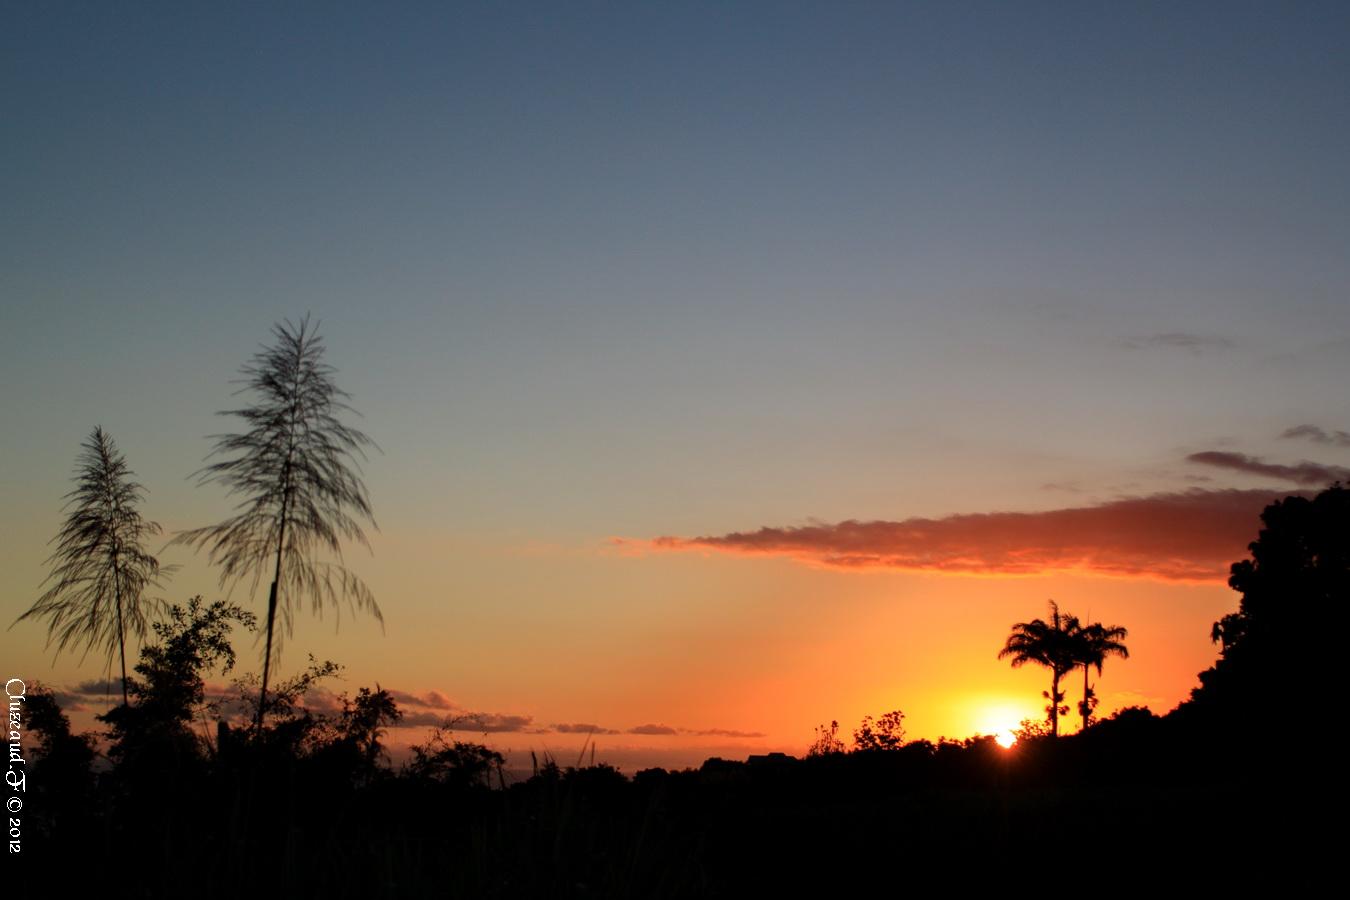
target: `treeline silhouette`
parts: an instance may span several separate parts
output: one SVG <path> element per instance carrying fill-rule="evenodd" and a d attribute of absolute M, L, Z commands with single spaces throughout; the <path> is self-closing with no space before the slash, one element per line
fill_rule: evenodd
<path fill-rule="evenodd" d="M 1058 882 L 1121 886 L 1134 880 L 1251 887 L 1269 878 L 1288 892 L 1313 887 L 1335 832 L 1311 811 L 1332 770 L 1300 737 L 1295 683 L 1318 688 L 1308 670 L 1308 628 L 1350 595 L 1350 492 L 1338 483 L 1311 499 L 1293 496 L 1267 507 L 1250 559 L 1233 564 L 1231 586 L 1242 594 L 1239 609 L 1214 625 L 1221 656 L 1180 707 L 1161 717 L 1142 707 L 1122 710 L 1069 737 L 1031 726 L 1010 751 L 987 735 L 959 741 L 905 741 L 900 710 L 861 722 L 849 750 L 832 722 L 802 759 L 775 753 L 740 761 L 712 759 L 688 771 L 642 770 L 630 778 L 606 764 L 566 766 L 546 757 L 526 779 L 508 784 L 498 752 L 439 729 L 401 766 L 391 764 L 383 740 L 402 714 L 387 690 L 364 687 L 332 713 L 306 709 L 303 695 L 338 667 L 313 660 L 302 674 L 268 687 L 266 718 L 257 715 L 263 695 L 257 676 L 237 677 L 230 709 L 207 697 L 205 678 L 233 668 L 232 630 L 257 628 L 253 614 L 224 602 L 171 605 L 126 682 L 128 700 L 99 717 L 108 728 L 101 751 L 92 735 L 75 735 L 50 690 L 29 691 L 25 725 L 36 742 L 28 771 L 23 876 L 31 886 L 81 886 L 104 897 L 666 897 L 857 891 L 897 893 L 907 884 L 1046 891 Z"/>

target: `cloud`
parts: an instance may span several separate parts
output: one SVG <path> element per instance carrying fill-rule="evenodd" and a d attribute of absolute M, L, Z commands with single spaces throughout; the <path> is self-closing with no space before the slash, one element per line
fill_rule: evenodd
<path fill-rule="evenodd" d="M 388 688 L 388 693 L 404 714 L 397 727 L 438 727 L 453 731 L 487 733 L 507 733 L 536 732 L 533 717 L 528 715 L 492 713 L 469 710 L 459 706 L 445 694 L 437 690 L 430 690 L 420 693 Z M 327 711 L 334 706 L 341 709 L 335 698 L 320 697 L 321 709 Z M 309 693 L 305 703 L 309 706 Z"/>
<path fill-rule="evenodd" d="M 91 679 L 80 682 L 70 689 L 71 693 L 92 697 L 116 694 L 120 697 L 121 689 L 120 680 L 104 679 Z"/>
<path fill-rule="evenodd" d="M 51 692 L 56 703 L 65 713 L 87 711 L 90 707 L 84 701 L 85 697 L 81 694 L 54 689 Z"/>
<path fill-rule="evenodd" d="M 1245 556 L 1246 545 L 1257 536 L 1263 507 L 1287 494 L 1268 490 L 1191 490 L 1120 499 L 1096 505 L 1035 512 L 1000 512 L 953 515 L 937 519 L 914 518 L 898 521 L 849 521 L 792 527 L 763 527 L 757 531 L 688 538 L 663 536 L 646 543 L 656 550 L 707 550 L 746 555 L 781 556 L 816 565 L 849 570 L 882 569 L 977 574 L 1034 574 L 1049 571 L 1077 570 L 1106 575 L 1152 577 L 1173 580 L 1224 580 L 1232 562 Z"/>
<path fill-rule="evenodd" d="M 301 699 L 301 705 L 312 713 L 326 715 L 337 715 L 343 710 L 342 697 L 330 690 L 322 687 L 310 687 L 303 695 Z"/>
<path fill-rule="evenodd" d="M 586 723 L 573 723 L 571 724 L 556 724 L 552 726 L 553 730 L 559 733 L 570 734 L 585 734 L 616 735 L 622 733 L 621 731 L 605 728 L 594 724 Z"/>
<path fill-rule="evenodd" d="M 510 715 L 494 713 L 464 712 L 456 712 L 448 717 L 449 721 L 444 723 L 444 727 L 454 730 L 465 731 L 474 731 L 482 733 L 512 733 L 533 730 L 533 717 L 526 715 Z"/>
<path fill-rule="evenodd" d="M 1317 425 L 1303 424 L 1286 429 L 1279 437 L 1287 439 L 1294 439 L 1303 438 L 1319 444 L 1350 447 L 1350 432 L 1338 430 L 1328 432 Z"/>
<path fill-rule="evenodd" d="M 763 738 L 765 733 L 726 729 L 722 728 L 700 729 L 679 728 L 660 724 L 646 724 L 627 729 L 626 733 L 637 735 L 683 736 L 746 738 Z"/>
<path fill-rule="evenodd" d="M 447 710 L 452 709 L 456 706 L 447 696 L 438 691 L 432 690 L 421 695 L 399 690 L 388 690 L 389 694 L 400 707 L 409 707 L 426 709 Z"/>
<path fill-rule="evenodd" d="M 395 727 L 430 727 L 435 728 L 445 726 L 447 716 L 426 710 L 417 712 L 405 712 Z"/>
<path fill-rule="evenodd" d="M 1167 332 L 1128 338 L 1122 341 L 1122 345 L 1130 349 L 1167 348 L 1175 348 L 1197 353 L 1208 350 L 1226 350 L 1233 346 L 1232 340 L 1216 335 L 1205 335 L 1187 332 Z"/>
<path fill-rule="evenodd" d="M 1269 464 L 1259 458 L 1240 453 L 1220 451 L 1206 451 L 1186 456 L 1188 461 L 1244 473 L 1290 481 L 1296 484 L 1315 487 L 1324 487 L 1334 481 L 1350 481 L 1350 468 L 1304 461 L 1294 465 Z"/>

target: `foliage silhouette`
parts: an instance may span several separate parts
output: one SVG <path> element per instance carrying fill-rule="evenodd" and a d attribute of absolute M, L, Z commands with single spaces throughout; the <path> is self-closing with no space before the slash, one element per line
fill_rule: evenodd
<path fill-rule="evenodd" d="M 1051 620 L 1047 622 L 1038 618 L 1026 623 L 1015 623 L 1005 645 L 998 653 L 998 659 L 1010 658 L 1012 667 L 1017 668 L 1029 662 L 1044 666 L 1051 671 L 1051 690 L 1042 694 L 1049 700 L 1047 713 L 1052 735 L 1057 737 L 1059 716 L 1068 713 L 1068 707 L 1062 704 L 1066 695 L 1059 690 L 1060 679 L 1079 664 L 1077 641 L 1075 635 L 1079 628 L 1077 617 L 1061 613 L 1055 601 L 1050 600 Z"/>
<path fill-rule="evenodd" d="M 253 404 L 220 414 L 240 417 L 247 427 L 244 432 L 218 435 L 210 457 L 225 457 L 198 470 L 199 485 L 218 481 L 240 500 L 236 513 L 218 524 L 182 532 L 174 541 L 209 550 L 209 560 L 221 566 L 221 585 L 252 575 L 251 590 L 256 590 L 264 570 L 273 569 L 266 618 L 265 650 L 256 725 L 261 730 L 274 652 L 274 625 L 279 608 L 287 635 L 292 631 L 292 605 L 298 596 L 309 595 L 317 615 L 329 604 L 339 610 L 343 598 L 353 607 L 368 610 L 382 623 L 382 615 L 368 586 L 343 566 L 341 542 L 346 539 L 369 546 L 360 522 L 375 524 L 367 492 L 357 472 L 366 448 L 376 446 L 367 435 L 339 421 L 342 413 L 355 413 L 346 402 L 351 397 L 333 383 L 334 368 L 323 362 L 324 342 L 307 315 L 294 325 L 288 320 L 273 327 L 274 344 L 259 351 L 243 369 L 243 392 L 252 392 Z M 333 554 L 336 563 L 319 560 L 321 550 Z"/>
<path fill-rule="evenodd" d="M 267 720 L 262 730 L 254 728 L 252 734 L 256 749 L 263 749 L 276 758 L 299 757 L 311 753 L 326 722 L 304 705 L 305 697 L 325 679 L 340 676 L 343 667 L 330 660 L 318 662 L 311 654 L 306 668 L 301 672 L 274 685 L 267 698 Z M 249 672 L 235 678 L 232 684 L 233 700 L 246 716 L 247 721 L 256 724 L 259 720 L 258 713 L 262 699 L 258 674 Z M 233 741 L 236 746 L 223 748 L 222 753 L 235 748 L 243 740 L 222 722 L 221 735 L 227 743 Z"/>
<path fill-rule="evenodd" d="M 1053 736 L 1048 721 L 1044 719 L 1034 719 L 1028 718 L 1020 721 L 1019 725 L 1013 732 L 1018 742 L 1023 743 Z"/>
<path fill-rule="evenodd" d="M 142 648 L 135 670 L 140 677 L 129 680 L 129 690 L 135 702 L 117 707 L 98 717 L 112 727 L 113 743 L 108 755 L 125 765 L 142 765 L 151 770 L 169 759 L 179 763 L 201 757 L 201 742 L 191 726 L 205 702 L 205 674 L 218 667 L 225 674 L 233 668 L 236 658 L 228 637 L 235 624 L 253 631 L 257 617 L 240 607 L 218 600 L 206 606 L 200 596 L 191 598 L 186 605 L 172 604 L 165 610 L 165 617 L 151 626 L 159 640 Z"/>
<path fill-rule="evenodd" d="M 853 733 L 855 749 L 860 751 L 879 750 L 895 750 L 902 746 L 905 732 L 902 723 L 904 716 L 903 712 L 896 710 L 884 714 L 878 719 L 874 721 L 870 715 L 864 717 L 858 728 Z"/>
<path fill-rule="evenodd" d="M 1086 731 L 1090 725 L 1093 711 L 1099 703 L 1089 682 L 1089 668 L 1095 666 L 1100 679 L 1106 657 L 1113 656 L 1128 658 L 1130 652 L 1123 642 L 1128 636 L 1127 628 L 1119 626 L 1106 626 L 1100 623 L 1091 623 L 1080 627 L 1076 633 L 1078 659 L 1083 669 L 1083 698 L 1079 704 L 1079 711 L 1082 718 L 1082 730 Z"/>
<path fill-rule="evenodd" d="M 95 758 L 94 740 L 91 735 L 73 735 L 69 718 L 61 708 L 54 692 L 47 688 L 35 685 L 27 690 L 24 704 L 28 730 L 38 737 L 36 762 L 31 767 L 31 783 L 34 791 L 42 795 L 41 803 L 48 813 L 48 827 L 59 827 L 61 819 L 77 816 L 90 804 L 95 784 L 92 769 Z"/>
<path fill-rule="evenodd" d="M 168 571 L 144 548 L 144 538 L 160 533 L 160 526 L 143 518 L 138 509 L 145 493 L 109 435 L 99 426 L 82 445 L 74 478 L 77 487 L 66 495 L 66 519 L 54 540 L 58 547 L 47 562 L 52 568 L 45 582 L 52 585 L 14 624 L 29 618 L 48 619 L 48 645 L 55 641 L 59 652 L 74 643 L 106 648 L 109 664 L 115 651 L 120 656 L 123 703 L 128 703 L 128 679 L 125 648 L 127 631 L 139 639 L 147 633 L 147 606 L 154 607 L 159 601 L 144 596 L 147 588 L 159 586 L 159 577 Z"/>
<path fill-rule="evenodd" d="M 375 691 L 362 686 L 353 700 L 343 697 L 341 711 L 336 718 L 329 721 L 324 738 L 320 742 L 319 753 L 330 757 L 329 763 L 351 773 L 357 783 L 366 783 L 379 775 L 381 762 L 388 760 L 381 738 L 388 727 L 397 724 L 402 715 L 391 695 L 377 685 Z"/>
<path fill-rule="evenodd" d="M 1253 710 L 1288 709 L 1290 702 L 1287 683 L 1291 672 L 1305 673 L 1311 685 L 1333 684 L 1333 656 L 1307 652 L 1307 623 L 1334 621 L 1350 592 L 1350 489 L 1338 482 L 1311 498 L 1291 496 L 1267 506 L 1261 516 L 1263 524 L 1257 539 L 1249 545 L 1250 559 L 1235 562 L 1230 569 L 1229 587 L 1242 594 L 1238 610 L 1215 623 L 1210 637 L 1220 645 L 1221 657 L 1213 667 L 1199 674 L 1201 685 L 1193 691 L 1187 713 L 1225 720 L 1229 728 L 1240 729 Z M 1312 703 L 1301 713 L 1313 714 Z"/>
<path fill-rule="evenodd" d="M 463 787 L 479 785 L 490 787 L 493 773 L 497 774 L 500 782 L 505 759 L 501 754 L 480 744 L 447 739 L 444 729 L 436 728 L 426 742 L 411 747 L 413 757 L 405 767 L 405 771 L 414 778 Z M 535 770 L 536 776 L 539 770 L 536 759 Z M 557 772 L 557 764 L 553 763 L 553 769 Z"/>
<path fill-rule="evenodd" d="M 845 753 L 845 746 L 838 736 L 838 723 L 835 719 L 828 726 L 820 725 L 815 728 L 816 737 L 807 752 L 807 756 L 828 756 Z"/>

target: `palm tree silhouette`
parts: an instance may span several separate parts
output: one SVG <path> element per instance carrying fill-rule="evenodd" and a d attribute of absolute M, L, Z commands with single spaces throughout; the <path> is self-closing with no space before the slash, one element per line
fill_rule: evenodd
<path fill-rule="evenodd" d="M 1128 636 L 1127 628 L 1119 626 L 1105 626 L 1100 623 L 1092 623 L 1077 629 L 1077 636 L 1079 661 L 1083 667 L 1084 679 L 1083 699 L 1079 705 L 1084 731 L 1089 727 L 1092 711 L 1098 701 L 1089 682 L 1089 668 L 1095 666 L 1100 678 L 1105 660 L 1109 655 L 1127 659 L 1130 653 L 1123 642 Z"/>
<path fill-rule="evenodd" d="M 1005 645 L 998 654 L 998 659 L 1011 658 L 1011 664 L 1015 669 L 1029 662 L 1050 668 L 1052 679 L 1051 690 L 1042 694 L 1050 701 L 1047 710 L 1053 736 L 1058 737 L 1058 718 L 1061 713 L 1068 714 L 1068 706 L 1061 706 L 1066 695 L 1058 689 L 1060 680 L 1080 663 L 1079 653 L 1080 643 L 1076 636 L 1080 629 L 1077 617 L 1061 613 L 1055 601 L 1051 600 L 1049 604 L 1051 611 L 1051 622 L 1038 619 L 1023 623 L 1015 623 Z"/>

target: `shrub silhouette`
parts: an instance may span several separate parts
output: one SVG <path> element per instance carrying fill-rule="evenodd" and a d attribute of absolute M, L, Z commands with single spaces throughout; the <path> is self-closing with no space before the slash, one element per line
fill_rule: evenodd
<path fill-rule="evenodd" d="M 461 788 L 475 786 L 490 787 L 492 774 L 497 773 L 500 779 L 505 760 L 501 754 L 483 745 L 455 740 L 447 740 L 445 730 L 437 728 L 426 742 L 411 747 L 413 757 L 405 767 L 405 772 L 412 777 Z M 557 765 L 553 762 L 553 771 L 557 772 Z"/>
<path fill-rule="evenodd" d="M 142 648 L 141 659 L 134 669 L 139 677 L 129 680 L 129 691 L 135 702 L 115 708 L 97 718 L 111 726 L 113 740 L 109 754 L 124 772 L 130 771 L 140 777 L 159 766 L 187 764 L 202 756 L 202 740 L 191 725 L 205 701 L 205 674 L 218 667 L 227 674 L 235 664 L 235 654 L 228 637 L 236 624 L 252 631 L 257 621 L 252 613 L 220 600 L 204 605 L 200 596 L 191 598 L 186 605 L 173 604 L 166 609 L 165 618 L 151 625 L 159 640 Z"/>
<path fill-rule="evenodd" d="M 830 723 L 828 727 L 823 724 L 816 727 L 816 738 L 807 750 L 807 756 L 820 757 L 845 753 L 845 746 L 838 736 L 838 723 L 836 719 Z"/>

